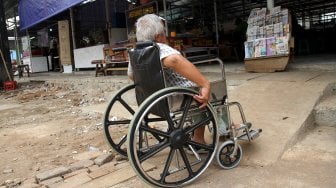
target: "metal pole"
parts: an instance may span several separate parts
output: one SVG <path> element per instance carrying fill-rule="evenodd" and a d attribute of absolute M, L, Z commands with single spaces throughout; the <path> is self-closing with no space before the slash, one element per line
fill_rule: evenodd
<path fill-rule="evenodd" d="M 76 41 L 75 37 L 76 39 L 75 35 L 76 37 L 75 28 L 75 24 L 74 17 L 73 8 L 70 8 L 70 17 L 71 27 L 72 41 L 73 45 L 73 49 L 76 49 Z"/>
<path fill-rule="evenodd" d="M 107 25 L 108 39 L 109 44 L 112 45 L 110 44 L 111 42 L 110 43 L 111 39 L 111 22 L 110 13 L 109 0 L 105 0 L 105 5 L 106 21 Z"/>
<path fill-rule="evenodd" d="M 218 47 L 219 44 L 219 39 L 218 26 L 217 11 L 217 5 L 216 0 L 214 0 L 214 8 L 215 20 L 215 24 L 216 38 L 216 43 Z"/>
<path fill-rule="evenodd" d="M 167 15 L 166 0 L 163 0 L 164 12 L 165 24 L 166 28 L 165 26 L 166 33 L 166 36 L 168 36 L 168 28 Z"/>
<path fill-rule="evenodd" d="M 17 64 L 21 64 L 20 49 L 18 36 L 17 27 L 17 22 L 16 17 L 17 13 L 16 13 L 15 9 L 13 9 L 14 13 L 14 34 L 15 40 L 16 54 L 16 58 Z"/>
<path fill-rule="evenodd" d="M 274 8 L 274 0 L 267 0 L 267 6 L 268 10 L 270 10 Z"/>

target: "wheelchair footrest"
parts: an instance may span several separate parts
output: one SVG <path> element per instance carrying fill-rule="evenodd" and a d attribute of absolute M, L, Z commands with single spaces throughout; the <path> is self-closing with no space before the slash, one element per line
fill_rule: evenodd
<path fill-rule="evenodd" d="M 239 140 L 250 141 L 251 141 L 259 137 L 259 133 L 263 132 L 262 131 L 262 129 L 257 129 L 259 130 L 249 130 L 249 132 L 238 137 Z"/>
<path fill-rule="evenodd" d="M 240 127 L 237 129 L 235 130 L 238 131 L 245 129 L 249 129 L 253 126 L 252 125 L 250 122 L 246 122 L 245 124 L 240 124 Z"/>

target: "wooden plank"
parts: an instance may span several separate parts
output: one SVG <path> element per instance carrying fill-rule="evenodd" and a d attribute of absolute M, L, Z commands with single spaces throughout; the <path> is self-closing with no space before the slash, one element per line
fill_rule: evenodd
<path fill-rule="evenodd" d="M 68 20 L 64 20 L 62 21 L 58 21 L 59 40 L 59 41 L 60 61 L 62 65 L 71 65 L 72 63 L 71 56 L 70 37 L 69 25 Z"/>

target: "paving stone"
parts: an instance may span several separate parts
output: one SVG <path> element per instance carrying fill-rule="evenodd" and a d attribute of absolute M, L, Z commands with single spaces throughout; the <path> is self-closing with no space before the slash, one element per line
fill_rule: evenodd
<path fill-rule="evenodd" d="M 24 183 L 22 184 L 16 188 L 41 188 L 41 185 L 34 183 Z M 0 188 L 2 188 L 1 186 Z"/>
<path fill-rule="evenodd" d="M 55 184 L 52 186 L 49 187 L 51 188 L 67 188 L 82 187 L 82 184 L 84 184 L 92 180 L 88 175 L 88 173 L 87 172 L 83 172 L 85 173 L 78 174 L 65 180 L 61 183 Z M 98 187 L 96 186 L 91 186 L 94 187 Z"/>
<path fill-rule="evenodd" d="M 88 168 L 84 168 L 84 169 L 77 170 L 73 172 L 66 174 L 62 176 L 64 178 L 62 179 L 67 179 L 78 174 L 87 172 L 88 174 L 89 170 Z"/>
<path fill-rule="evenodd" d="M 120 169 L 99 178 L 93 180 L 82 185 L 81 184 L 81 188 L 103 187 L 110 187 L 117 184 L 121 183 L 130 179 L 136 176 L 136 175 L 131 166 L 128 163 L 122 164 L 119 165 L 124 167 Z M 154 165 L 147 163 L 145 163 L 144 166 L 144 170 L 146 171 L 154 169 L 155 167 Z M 123 165 L 128 164 L 125 166 Z M 119 166 L 118 164 L 116 167 Z"/>
<path fill-rule="evenodd" d="M 37 184 L 37 182 L 35 178 L 29 178 L 27 179 L 26 179 L 22 182 L 23 184 L 28 183 L 26 184 L 30 183 Z"/>
<path fill-rule="evenodd" d="M 108 154 L 102 155 L 97 157 L 94 161 L 95 164 L 99 166 L 100 166 L 108 162 L 112 161 L 113 157 L 114 157 L 113 154 L 109 153 Z"/>
<path fill-rule="evenodd" d="M 60 167 L 46 171 L 40 173 L 36 175 L 36 178 L 37 182 L 40 182 L 54 177 L 61 176 L 65 174 L 70 172 L 70 169 L 66 167 L 62 166 L 63 167 Z"/>
<path fill-rule="evenodd" d="M 88 168 L 89 172 L 92 172 L 99 168 L 99 166 L 98 165 L 94 165 L 89 167 Z"/>
<path fill-rule="evenodd" d="M 116 161 L 121 161 L 128 160 L 128 158 L 122 155 L 118 154 L 115 156 Z"/>
<path fill-rule="evenodd" d="M 96 179 L 100 177 L 116 171 L 128 165 L 130 165 L 126 162 L 122 163 L 118 163 L 114 161 L 107 163 L 89 173 L 89 175 L 92 179 Z"/>
<path fill-rule="evenodd" d="M 93 179 L 95 179 L 108 174 L 109 173 L 110 173 L 109 169 L 105 168 L 101 168 L 96 170 L 95 171 L 88 174 L 90 178 L 91 177 Z"/>
<path fill-rule="evenodd" d="M 94 162 L 91 160 L 83 160 L 76 162 L 70 165 L 70 167 L 69 167 L 72 172 L 78 170 L 89 167 L 90 166 L 94 165 Z"/>
<path fill-rule="evenodd" d="M 41 185 L 44 185 L 48 186 L 61 182 L 63 182 L 63 178 L 59 176 L 57 177 L 51 178 L 44 181 L 40 182 Z"/>
<path fill-rule="evenodd" d="M 74 157 L 74 159 L 79 161 L 84 160 L 92 160 L 98 157 L 99 156 L 104 154 L 103 152 L 99 151 L 89 151 L 85 152 L 74 155 L 73 159 Z"/>

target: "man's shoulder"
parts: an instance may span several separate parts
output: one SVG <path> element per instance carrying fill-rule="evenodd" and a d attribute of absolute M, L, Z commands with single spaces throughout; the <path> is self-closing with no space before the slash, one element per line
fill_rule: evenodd
<path fill-rule="evenodd" d="M 172 48 L 168 45 L 163 43 L 157 43 L 157 45 L 161 48 Z"/>

